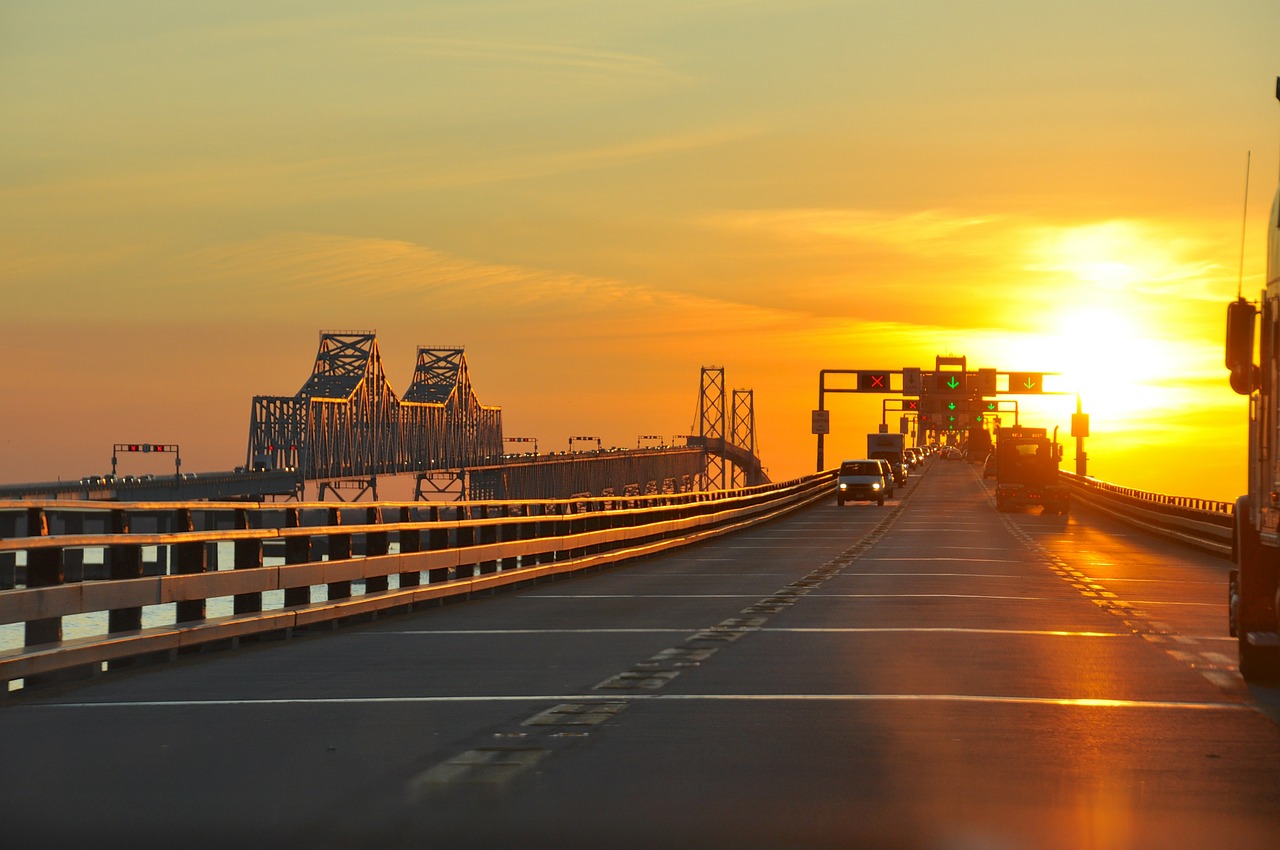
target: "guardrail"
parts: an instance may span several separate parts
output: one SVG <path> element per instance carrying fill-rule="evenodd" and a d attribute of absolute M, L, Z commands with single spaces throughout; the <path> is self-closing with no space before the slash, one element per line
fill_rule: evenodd
<path fill-rule="evenodd" d="M 1170 496 L 1125 488 L 1060 470 L 1059 475 L 1070 486 L 1072 497 L 1099 511 L 1158 535 L 1171 538 L 1229 559 L 1232 555 L 1234 508 L 1232 503 L 1194 498 Z"/>
<path fill-rule="evenodd" d="M 0 682 L 28 685 L 86 675 L 143 660 L 171 658 L 183 650 L 270 633 L 289 634 L 295 629 L 432 602 L 648 556 L 762 522 L 830 496 L 835 473 L 826 472 L 789 482 L 727 491 L 641 496 L 503 502 L 255 505 L 199 503 L 0 502 L 0 558 L 10 560 L 16 586 L 0 592 L 0 624 L 23 624 L 23 645 L 0 650 Z M 93 634 L 64 638 L 63 620 L 84 615 L 102 622 Z M 230 565 L 220 563 L 219 548 L 232 553 Z M 96 574 L 90 553 L 103 558 Z M 144 548 L 155 556 L 148 569 Z"/>

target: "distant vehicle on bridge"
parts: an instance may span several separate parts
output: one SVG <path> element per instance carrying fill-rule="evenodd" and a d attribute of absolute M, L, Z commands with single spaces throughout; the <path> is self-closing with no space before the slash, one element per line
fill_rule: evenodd
<path fill-rule="evenodd" d="M 1010 511 L 1020 507 L 1038 505 L 1043 507 L 1046 513 L 1065 514 L 1069 511 L 1069 494 L 1066 485 L 1059 481 L 1058 470 L 1064 449 L 1056 440 L 1056 433 L 1052 440 L 1045 429 L 1015 426 L 998 428 L 994 454 L 995 495 L 997 510 Z"/>
<path fill-rule="evenodd" d="M 882 507 L 887 496 L 893 496 L 892 473 L 887 462 L 880 459 L 855 459 L 843 461 L 838 471 L 837 484 L 837 504 L 842 506 L 849 501 L 873 501 Z"/>
<path fill-rule="evenodd" d="M 901 486 L 905 486 L 908 472 L 908 468 L 905 453 L 905 435 L 900 433 L 872 433 L 867 435 L 868 457 L 884 459 L 888 462 L 892 470 L 896 483 Z"/>

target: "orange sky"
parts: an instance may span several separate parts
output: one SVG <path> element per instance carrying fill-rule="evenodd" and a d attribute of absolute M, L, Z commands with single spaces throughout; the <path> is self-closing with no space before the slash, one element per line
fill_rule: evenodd
<path fill-rule="evenodd" d="M 1254 152 L 1244 272 L 1247 293 L 1262 286 L 1263 224 L 1277 177 L 1280 6 L 1268 0 L 1204 4 L 1157 2 L 696 2 L 244 2 L 193 10 L 180 3 L 10 2 L 0 14 L 0 347 L 7 411 L 0 424 L 0 481 L 72 478 L 108 470 L 112 443 L 137 440 L 182 444 L 186 470 L 226 469 L 243 462 L 252 395 L 294 393 L 308 376 L 320 329 L 376 329 L 394 388 L 408 387 L 416 345 L 464 344 L 480 400 L 503 406 L 507 434 L 536 436 L 548 450 L 586 432 L 627 447 L 641 434 L 684 434 L 694 421 L 700 366 L 724 366 L 729 386 L 754 389 L 761 455 L 775 479 L 811 472 L 815 453 L 809 427 L 820 368 L 930 368 L 937 354 L 967 354 L 971 368 L 1061 372 L 1093 416 L 1090 472 L 1123 485 L 1226 500 L 1244 490 L 1244 402 L 1227 388 L 1220 347 L 1225 303 L 1236 294 L 1246 151 Z M 862 435 L 879 423 L 881 398 L 839 398 L 827 458 L 863 453 Z M 1073 397 L 1025 403 L 1024 424 L 1066 427 Z M 164 472 L 169 461 L 150 458 L 123 472 Z"/>

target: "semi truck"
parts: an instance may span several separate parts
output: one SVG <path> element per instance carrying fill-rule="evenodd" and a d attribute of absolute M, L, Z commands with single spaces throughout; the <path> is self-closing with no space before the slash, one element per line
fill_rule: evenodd
<path fill-rule="evenodd" d="M 1228 632 L 1237 639 L 1240 672 L 1246 681 L 1271 684 L 1280 681 L 1280 188 L 1271 207 L 1267 238 L 1266 283 L 1256 304 L 1241 296 L 1227 306 L 1225 364 L 1230 373 L 1229 384 L 1235 392 L 1248 397 L 1248 492 L 1235 501 L 1233 520 L 1232 568 L 1228 588 Z M 1255 347 L 1255 327 L 1261 327 L 1258 342 Z M 1280 99 L 1280 77 L 1275 95 Z"/>
<path fill-rule="evenodd" d="M 1045 428 L 1014 426 L 997 428 L 995 447 L 995 497 L 997 510 L 1004 512 L 1023 507 L 1038 505 L 1044 508 L 1045 513 L 1067 514 L 1069 510 L 1069 494 L 1066 485 L 1059 482 L 1058 467 L 1063 455 L 1063 447 L 1057 443 L 1055 427 L 1052 439 Z"/>
<path fill-rule="evenodd" d="M 905 448 L 905 435 L 901 433 L 869 433 L 867 437 L 867 457 L 873 459 L 880 458 L 888 461 L 892 469 L 896 483 L 900 486 L 905 485 L 907 476 L 907 464 L 904 452 Z"/>

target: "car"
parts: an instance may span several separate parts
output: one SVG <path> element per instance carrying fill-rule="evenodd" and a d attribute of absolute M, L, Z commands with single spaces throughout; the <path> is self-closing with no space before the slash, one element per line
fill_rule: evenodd
<path fill-rule="evenodd" d="M 837 479 L 837 503 L 841 506 L 850 501 L 874 501 L 879 505 L 883 505 L 887 494 L 886 480 L 892 480 L 891 474 L 886 478 L 887 462 L 882 460 L 864 459 L 843 460 L 839 469 Z"/>
<path fill-rule="evenodd" d="M 886 498 L 894 498 L 896 480 L 893 470 L 893 466 L 890 461 L 883 459 L 878 459 L 884 479 L 884 490 Z"/>

